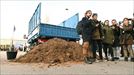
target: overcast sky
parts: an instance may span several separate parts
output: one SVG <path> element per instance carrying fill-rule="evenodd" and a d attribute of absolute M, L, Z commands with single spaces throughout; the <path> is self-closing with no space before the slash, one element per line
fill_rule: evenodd
<path fill-rule="evenodd" d="M 63 1 L 59 0 L 55 1 L 54 0 L 52 1 L 6 1 L 2 0 L 0 6 L 1 7 L 0 10 L 1 10 L 0 15 L 0 26 L 1 24 L 0 31 L 0 35 L 1 39 L 11 39 L 11 38 L 13 34 L 13 28 L 15 24 L 16 30 L 14 36 L 15 39 L 23 39 L 23 35 L 28 33 L 28 23 L 35 10 L 37 6 L 40 2 L 42 3 L 42 9 L 40 10 L 47 11 L 43 14 L 45 15 L 44 18 L 45 18 L 44 21 L 45 22 L 53 24 L 58 24 L 64 20 L 70 17 L 74 14 L 78 12 L 80 15 L 80 19 L 84 16 L 84 12 L 89 9 L 92 10 L 93 13 L 98 13 L 99 17 L 98 19 L 103 21 L 107 19 L 109 20 L 116 19 L 118 20 L 116 21 L 120 21 L 125 17 L 131 18 L 133 17 L 134 7 L 134 1 L 132 0 L 118 0 L 108 1 L 104 0 L 84 1 L 77 0 L 79 1 Z M 67 11 L 64 9 L 68 8 L 69 10 Z"/>

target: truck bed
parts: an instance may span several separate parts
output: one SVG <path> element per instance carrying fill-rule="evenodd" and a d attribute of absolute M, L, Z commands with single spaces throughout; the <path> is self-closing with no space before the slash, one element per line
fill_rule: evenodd
<path fill-rule="evenodd" d="M 80 39 L 79 35 L 77 33 L 75 28 L 71 28 L 67 27 L 59 26 L 48 24 L 41 23 L 40 25 L 36 27 L 36 29 L 31 33 L 35 35 L 30 35 L 33 37 L 29 38 L 28 42 L 30 42 L 30 41 L 40 37 L 45 38 L 61 38 L 71 40 L 75 40 L 76 41 Z"/>
<path fill-rule="evenodd" d="M 53 38 L 61 38 L 67 40 L 76 41 L 80 39 L 79 35 L 77 33 L 75 28 L 79 19 L 78 18 L 78 14 L 76 14 L 67 20 L 64 21 L 60 24 L 61 26 L 49 24 L 44 23 L 40 20 L 45 20 L 41 17 L 45 17 L 43 15 L 43 13 L 41 13 L 41 3 L 39 3 L 29 22 L 28 37 L 28 43 L 33 44 L 31 43 L 35 43 L 37 40 L 41 39 L 45 40 L 48 39 L 46 40 Z"/>

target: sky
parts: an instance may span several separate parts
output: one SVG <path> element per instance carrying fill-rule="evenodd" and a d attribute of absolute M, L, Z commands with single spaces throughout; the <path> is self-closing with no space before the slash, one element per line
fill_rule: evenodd
<path fill-rule="evenodd" d="M 85 11 L 90 9 L 94 13 L 98 13 L 98 20 L 99 20 L 103 21 L 107 19 L 111 21 L 112 19 L 116 19 L 118 21 L 123 21 L 121 20 L 125 17 L 131 18 L 133 17 L 134 7 L 134 1 L 132 0 L 113 0 L 109 1 L 103 0 L 92 0 L 88 1 L 86 0 L 82 1 L 78 0 L 70 1 L 72 0 L 64 1 L 58 0 L 54 1 L 54 0 L 47 1 L 43 0 L 33 1 L 32 0 L 24 1 L 23 0 L 19 1 L 14 0 L 12 1 L 8 1 L 2 0 L 0 3 L 0 39 L 13 39 L 11 38 L 18 39 L 23 39 L 23 35 L 25 34 L 28 35 L 28 25 L 29 21 L 35 10 L 37 6 L 41 1 L 42 5 L 42 9 L 40 9 L 44 12 L 42 13 L 44 18 L 43 17 L 43 22 L 57 25 L 59 24 L 66 19 L 70 17 L 76 13 L 79 13 L 79 17 L 80 21 L 81 19 L 84 15 Z M 13 32 L 14 25 L 16 28 L 15 32 Z M 64 10 L 67 8 L 68 8 L 68 10 Z"/>

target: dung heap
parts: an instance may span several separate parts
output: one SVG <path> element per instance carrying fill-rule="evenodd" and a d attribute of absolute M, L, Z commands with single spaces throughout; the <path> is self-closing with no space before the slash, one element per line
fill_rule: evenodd
<path fill-rule="evenodd" d="M 82 61 L 83 59 L 82 50 L 82 46 L 75 42 L 69 42 L 61 39 L 55 38 L 53 39 L 51 39 L 46 42 L 42 44 L 40 44 L 36 46 L 26 54 L 23 56 L 22 56 L 15 60 L 16 62 L 27 63 L 62 63 L 70 61 Z"/>

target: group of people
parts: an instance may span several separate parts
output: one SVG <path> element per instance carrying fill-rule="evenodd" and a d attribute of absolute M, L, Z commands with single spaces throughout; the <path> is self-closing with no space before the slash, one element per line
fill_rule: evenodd
<path fill-rule="evenodd" d="M 91 10 L 87 10 L 85 13 L 85 15 L 82 19 L 82 20 L 78 22 L 78 24 L 76 28 L 79 35 L 82 35 L 83 43 L 83 54 L 85 63 L 91 64 L 97 60 L 103 61 L 104 60 L 110 61 L 109 60 L 113 61 L 118 60 L 120 56 L 118 55 L 121 53 L 121 56 L 124 56 L 124 61 L 128 61 L 128 57 L 130 57 L 130 59 L 133 63 L 134 61 L 134 52 L 132 46 L 134 43 L 134 20 L 130 21 L 132 22 L 130 25 L 128 18 L 124 18 L 122 24 L 122 25 L 117 23 L 116 19 L 114 19 L 111 21 L 112 25 L 109 24 L 109 20 L 105 20 L 103 24 L 102 22 L 97 20 L 98 15 L 97 13 L 93 13 L 93 15 Z M 105 56 L 104 58 L 103 56 L 103 51 Z M 97 51 L 98 53 L 100 55 L 97 55 Z M 120 50 L 121 48 L 121 51 Z"/>

